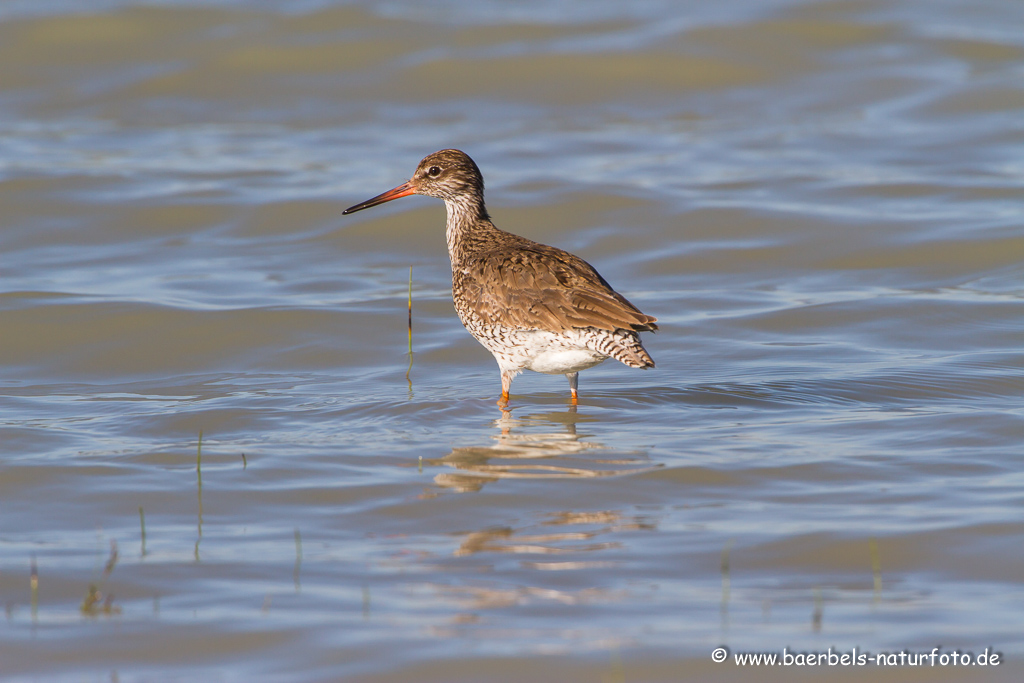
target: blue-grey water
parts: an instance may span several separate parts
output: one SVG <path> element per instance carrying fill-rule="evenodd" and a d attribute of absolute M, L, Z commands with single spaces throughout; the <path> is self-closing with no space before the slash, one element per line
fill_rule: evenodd
<path fill-rule="evenodd" d="M 10 1 L 0 4 L 0 594 L 0 679 L 8 681 L 343 681 L 1022 680 L 1024 644 L 1024 3 L 985 1 L 466 2 L 174 2 Z M 450 146 L 466 150 L 482 168 L 498 226 L 578 253 L 661 326 L 644 340 L 658 367 L 645 373 L 610 362 L 581 374 L 579 407 L 570 406 L 565 378 L 527 373 L 514 381 L 510 414 L 498 410 L 499 374 L 492 357 L 463 330 L 451 306 L 442 203 L 418 196 L 344 218 L 340 210 L 405 181 L 425 154 Z M 732 653 L 797 651 L 930 652 L 999 652 L 999 666 L 740 667 Z"/>

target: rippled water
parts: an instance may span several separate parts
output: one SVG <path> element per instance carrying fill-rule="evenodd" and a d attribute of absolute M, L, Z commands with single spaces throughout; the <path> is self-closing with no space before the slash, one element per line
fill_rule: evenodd
<path fill-rule="evenodd" d="M 0 599 L 0 675 L 4 680 L 571 681 L 783 680 L 831 675 L 850 680 L 1020 680 L 1024 603 L 1024 483 L 1019 460 L 1024 427 L 1024 4 L 1009 2 L 464 2 L 90 2 L 50 1 L 0 4 Z M 451 306 L 441 203 L 416 197 L 343 219 L 341 209 L 405 181 L 423 155 L 448 146 L 467 150 L 482 168 L 497 225 L 579 253 L 662 327 L 645 341 L 659 367 L 644 373 L 609 363 L 581 374 L 581 405 L 569 406 L 565 378 L 528 374 L 515 380 L 510 416 L 494 405 L 501 387 L 495 362 L 461 327 Z M 710 661 L 719 644 L 733 652 L 861 648 L 870 652 L 995 649 L 1006 659 L 1000 668 L 757 669 Z M 413 313 L 412 358 L 407 329 L 410 268 Z"/>

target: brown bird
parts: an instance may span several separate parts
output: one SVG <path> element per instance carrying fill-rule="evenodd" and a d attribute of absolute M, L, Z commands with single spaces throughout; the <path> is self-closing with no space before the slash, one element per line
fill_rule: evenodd
<path fill-rule="evenodd" d="M 639 332 L 657 330 L 656 318 L 644 314 L 610 286 L 590 264 L 568 252 L 496 228 L 484 205 L 484 181 L 475 161 L 461 151 L 448 148 L 423 158 L 409 182 L 345 210 L 348 214 L 416 193 L 445 200 L 447 212 L 447 242 L 452 268 L 453 305 L 466 329 L 493 354 L 501 370 L 502 403 L 508 403 L 511 380 L 525 369 L 550 374 L 566 374 L 574 403 L 578 397 L 578 372 L 594 366 L 611 357 L 633 368 L 648 369 L 656 365 L 640 341 Z"/>

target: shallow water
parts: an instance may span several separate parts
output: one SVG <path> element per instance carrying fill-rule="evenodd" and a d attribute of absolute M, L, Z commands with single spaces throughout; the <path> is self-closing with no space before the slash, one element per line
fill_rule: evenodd
<path fill-rule="evenodd" d="M 585 3 L 98 2 L 84 15 L 75 3 L 53 0 L 0 7 L 0 511 L 0 675 L 4 680 L 131 681 L 778 680 L 880 676 L 877 668 L 747 668 L 710 661 L 713 647 L 744 651 L 1000 651 L 1000 667 L 885 668 L 888 680 L 1019 680 L 1022 674 L 1024 357 L 1024 4 L 1004 2 L 679 2 Z M 644 340 L 658 367 L 641 373 L 610 362 L 581 374 L 579 408 L 569 406 L 565 378 L 528 374 L 515 380 L 510 415 L 494 405 L 501 386 L 494 360 L 461 327 L 451 306 L 441 203 L 417 197 L 344 218 L 341 209 L 405 181 L 423 155 L 446 146 L 467 150 L 482 168 L 497 225 L 580 254 L 662 327 Z M 406 325 L 411 269 L 412 358 Z"/>

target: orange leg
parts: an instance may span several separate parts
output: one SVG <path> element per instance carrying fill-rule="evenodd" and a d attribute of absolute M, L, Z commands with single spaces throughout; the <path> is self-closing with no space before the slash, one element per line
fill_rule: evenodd
<path fill-rule="evenodd" d="M 501 375 L 502 387 L 502 393 L 501 398 L 497 403 L 502 406 L 507 405 L 510 399 L 509 391 L 511 386 L 512 374 L 503 372 Z"/>
<path fill-rule="evenodd" d="M 576 405 L 578 401 L 578 371 L 573 373 L 567 373 L 566 376 L 570 382 L 571 400 L 572 404 Z"/>

